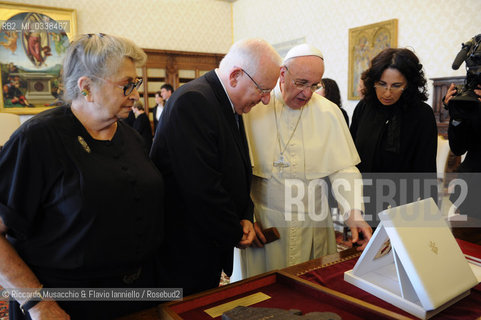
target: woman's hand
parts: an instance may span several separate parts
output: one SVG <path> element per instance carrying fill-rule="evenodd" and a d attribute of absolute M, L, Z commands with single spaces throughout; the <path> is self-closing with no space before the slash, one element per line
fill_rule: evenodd
<path fill-rule="evenodd" d="M 33 320 L 70 320 L 70 316 L 53 300 L 43 300 L 33 307 L 28 311 L 30 315 Z"/>
<path fill-rule="evenodd" d="M 42 288 L 41 283 L 7 240 L 3 234 L 8 230 L 1 217 L 0 218 L 0 262 L 0 276 L 2 287 L 19 288 Z M 30 309 L 29 308 L 28 312 L 33 320 L 69 320 L 70 317 L 54 300 L 42 300 Z M 19 304 L 25 303 L 27 299 L 17 299 Z"/>

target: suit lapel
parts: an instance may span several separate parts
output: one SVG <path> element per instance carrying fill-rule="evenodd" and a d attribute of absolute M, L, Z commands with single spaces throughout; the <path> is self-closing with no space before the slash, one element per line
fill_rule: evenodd
<path fill-rule="evenodd" d="M 234 139 L 238 147 L 242 157 L 244 164 L 250 173 L 251 168 L 246 137 L 243 123 L 241 115 L 239 118 L 239 128 L 237 122 L 234 115 L 231 104 L 227 95 L 214 70 L 213 70 L 204 75 L 207 81 L 213 89 L 214 93 L 215 94 L 221 108 L 221 112 L 229 126 Z"/>
<path fill-rule="evenodd" d="M 249 167 L 251 167 L 249 155 L 248 146 L 245 129 L 242 116 L 239 116 L 239 132 L 241 140 L 242 146 L 243 154 L 247 159 L 247 160 Z"/>

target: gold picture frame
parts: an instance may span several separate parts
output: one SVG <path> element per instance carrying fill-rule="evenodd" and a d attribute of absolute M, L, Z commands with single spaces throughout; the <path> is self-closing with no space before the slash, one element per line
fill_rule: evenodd
<path fill-rule="evenodd" d="M 6 112 L 18 114 L 35 114 L 60 104 L 62 86 L 60 82 L 62 61 L 70 40 L 75 36 L 77 30 L 76 9 L 71 9 L 12 3 L 0 1 L 0 68 L 1 72 L 0 83 L 1 87 L 0 94 L 0 112 Z"/>
<path fill-rule="evenodd" d="M 393 19 L 377 23 L 349 29 L 349 45 L 348 88 L 348 100 L 358 100 L 361 98 L 358 92 L 358 89 L 362 72 L 369 67 L 371 59 L 381 51 L 388 47 L 394 48 L 397 47 L 398 19 Z"/>

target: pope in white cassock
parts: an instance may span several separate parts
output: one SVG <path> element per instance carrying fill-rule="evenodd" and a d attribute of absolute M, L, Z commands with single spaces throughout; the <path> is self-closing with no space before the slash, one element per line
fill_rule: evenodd
<path fill-rule="evenodd" d="M 345 223 L 351 228 L 352 242 L 363 243 L 359 239 L 359 232 L 363 233 L 365 241 L 358 249 L 363 250 L 372 234 L 372 230 L 362 217 L 362 190 L 361 175 L 356 167 L 360 160 L 349 131 L 340 109 L 333 103 L 321 96 L 313 93 L 318 89 L 324 72 L 324 63 L 322 53 L 316 48 L 308 44 L 303 44 L 293 48 L 288 52 L 280 69 L 279 82 L 271 94 L 270 104 L 260 105 L 243 115 L 253 168 L 253 177 L 251 194 L 255 207 L 255 228 L 257 237 L 253 246 L 241 251 L 241 265 L 243 278 L 248 277 L 275 269 L 279 269 L 336 252 L 336 242 L 331 213 L 327 199 L 324 177 L 329 177 L 342 214 L 350 213 Z M 266 244 L 262 230 L 275 226 L 280 234 L 280 239 Z"/>

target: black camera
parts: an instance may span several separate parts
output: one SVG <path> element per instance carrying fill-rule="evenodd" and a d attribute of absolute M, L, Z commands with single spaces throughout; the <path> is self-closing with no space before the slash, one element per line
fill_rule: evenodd
<path fill-rule="evenodd" d="M 467 74 L 464 85 L 460 88 L 457 88 L 457 93 L 449 102 L 447 107 L 451 114 L 455 114 L 461 118 L 469 117 L 474 112 L 476 107 L 481 107 L 481 103 L 478 99 L 479 97 L 474 91 L 481 83 L 481 35 L 480 33 L 467 42 L 462 44 L 462 48 L 456 57 L 451 67 L 455 70 L 459 69 L 460 65 L 464 62 L 466 63 Z"/>

